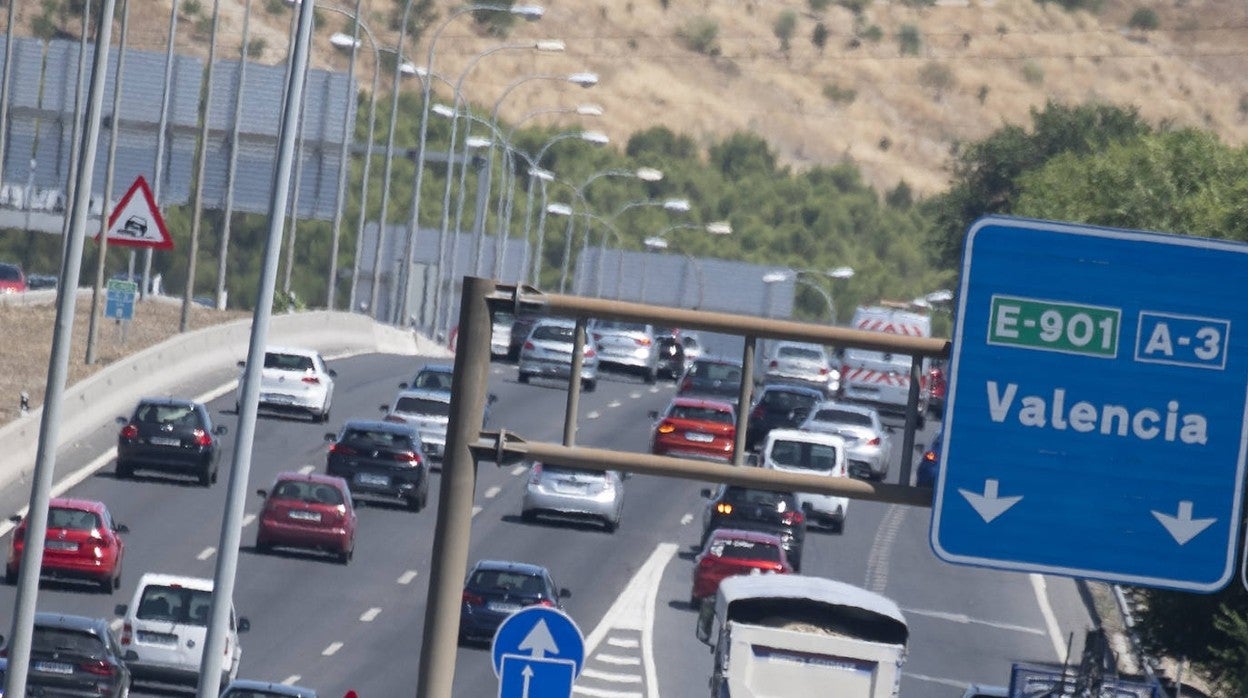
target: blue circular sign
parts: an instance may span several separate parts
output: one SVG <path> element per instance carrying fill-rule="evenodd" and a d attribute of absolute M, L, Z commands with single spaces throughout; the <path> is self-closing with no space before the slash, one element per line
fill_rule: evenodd
<path fill-rule="evenodd" d="M 575 675 L 579 676 L 583 666 L 585 649 L 583 635 L 574 621 L 564 612 L 555 608 L 543 606 L 529 606 L 509 616 L 496 631 L 491 648 L 494 671 L 500 676 L 505 654 L 539 660 L 560 660 L 574 663 Z"/>

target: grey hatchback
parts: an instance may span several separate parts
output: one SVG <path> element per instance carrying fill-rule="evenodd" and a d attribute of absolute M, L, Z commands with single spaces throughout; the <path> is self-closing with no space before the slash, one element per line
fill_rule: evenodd
<path fill-rule="evenodd" d="M 613 367 L 638 374 L 646 383 L 653 384 L 657 379 L 659 359 L 658 337 L 653 325 L 623 321 L 594 319 L 587 330 L 598 346 L 600 366 Z"/>
<path fill-rule="evenodd" d="M 327 473 L 347 480 L 353 497 L 370 496 L 405 502 L 412 511 L 420 511 L 426 505 L 429 489 L 429 466 L 422 450 L 420 434 L 414 426 L 377 420 L 348 420 L 339 433 L 326 433 L 325 438 L 330 444 L 327 459 Z"/>
<path fill-rule="evenodd" d="M 206 405 L 186 399 L 149 397 L 141 399 L 130 418 L 118 417 L 117 422 L 123 425 L 118 437 L 116 475 L 120 479 L 130 478 L 135 470 L 142 469 L 194 475 L 201 486 L 208 486 L 217 481 L 220 453 L 217 437 L 226 433 L 225 425 L 214 425 Z"/>
<path fill-rule="evenodd" d="M 120 645 L 107 619 L 39 611 L 35 616 L 30 651 L 30 662 L 27 681 L 29 695 L 84 696 L 103 696 L 119 698 L 129 695 L 132 680 Z"/>

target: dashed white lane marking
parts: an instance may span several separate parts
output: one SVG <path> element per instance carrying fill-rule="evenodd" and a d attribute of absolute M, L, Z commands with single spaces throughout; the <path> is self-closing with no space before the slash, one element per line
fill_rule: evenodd
<path fill-rule="evenodd" d="M 396 580 L 399 585 L 409 585 L 418 575 L 418 571 L 409 570 L 405 572 Z"/>
<path fill-rule="evenodd" d="M 596 698 L 644 698 L 643 693 L 632 691 L 617 691 L 593 688 L 578 685 L 573 687 L 573 692 L 579 694 L 589 696 Z"/>
<path fill-rule="evenodd" d="M 649 392 L 652 394 L 656 394 L 660 391 L 658 386 L 653 386 L 649 388 Z"/>
<path fill-rule="evenodd" d="M 889 506 L 879 527 L 868 556 L 866 581 L 864 585 L 868 590 L 883 594 L 887 585 L 890 564 L 895 542 L 905 517 L 907 507 L 893 504 Z"/>
<path fill-rule="evenodd" d="M 639 647 L 639 642 L 636 640 L 625 638 L 617 638 L 613 637 L 607 639 L 606 643 L 611 646 L 623 648 L 635 648 Z"/>
<path fill-rule="evenodd" d="M 1057 658 L 1063 658 L 1065 654 L 1061 631 L 1048 598 L 1045 579 L 1042 575 L 1031 573 L 1029 577 L 1051 641 Z"/>
<path fill-rule="evenodd" d="M 501 491 L 501 487 L 497 486 L 493 486 L 484 491 L 484 498 L 491 499 L 497 496 Z"/>
<path fill-rule="evenodd" d="M 636 657 L 605 654 L 600 653 L 594 656 L 594 660 L 609 664 L 624 666 L 629 666 L 640 665 L 640 659 Z"/>
<path fill-rule="evenodd" d="M 598 671 L 585 666 L 581 673 L 582 677 L 590 678 L 617 683 L 641 683 L 642 679 L 641 675 L 606 672 Z"/>
<path fill-rule="evenodd" d="M 587 419 L 598 419 L 601 415 L 596 409 L 587 413 L 586 416 Z"/>
<path fill-rule="evenodd" d="M 621 406 L 622 402 L 621 404 L 618 400 L 613 400 L 608 403 L 607 407 L 610 408 L 615 408 Z"/>
<path fill-rule="evenodd" d="M 1046 635 L 1044 630 L 1021 625 L 973 618 L 964 614 L 931 610 L 907 608 L 904 612 L 967 625 L 981 625 L 994 628 L 1038 635 Z"/>
<path fill-rule="evenodd" d="M 316 466 L 311 464 L 307 464 L 299 468 L 298 472 L 303 475 L 307 475 L 311 473 L 316 470 Z"/>
<path fill-rule="evenodd" d="M 206 560 L 210 558 L 215 554 L 216 548 L 210 546 L 201 551 L 197 556 L 198 560 L 202 561 Z"/>
<path fill-rule="evenodd" d="M 681 517 L 680 524 L 683 526 L 687 525 L 692 522 L 693 518 L 694 518 L 692 513 L 687 513 Z"/>
<path fill-rule="evenodd" d="M 280 682 L 284 685 L 295 685 L 302 679 L 302 675 L 292 675 L 284 679 Z"/>
<path fill-rule="evenodd" d="M 359 619 L 362 622 L 371 622 L 381 613 L 382 609 L 379 607 L 373 607 L 364 612 Z"/>
<path fill-rule="evenodd" d="M 518 476 L 524 474 L 528 470 L 527 466 L 522 465 L 518 465 L 513 467 L 510 473 L 513 476 Z"/>
<path fill-rule="evenodd" d="M 474 505 L 472 509 L 472 516 L 474 517 L 483 510 L 483 507 L 478 505 Z"/>
<path fill-rule="evenodd" d="M 337 651 L 343 647 L 343 642 L 333 642 L 325 648 L 322 652 L 322 656 L 330 656 L 334 655 Z"/>
<path fill-rule="evenodd" d="M 242 520 L 241 524 L 243 528 L 244 527 L 248 526 L 256 520 L 256 514 L 246 514 Z"/>
<path fill-rule="evenodd" d="M 631 392 L 628 396 L 632 399 L 638 399 L 642 396 L 640 392 Z"/>

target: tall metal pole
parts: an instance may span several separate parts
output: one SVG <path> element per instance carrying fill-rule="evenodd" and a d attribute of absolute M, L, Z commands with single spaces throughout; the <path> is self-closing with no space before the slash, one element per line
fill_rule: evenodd
<path fill-rule="evenodd" d="M 576 217 L 574 211 L 568 215 L 568 221 L 565 229 L 563 257 L 561 263 L 561 270 L 559 286 L 559 294 L 565 293 L 568 277 L 570 265 L 570 259 L 572 248 L 572 241 L 575 233 L 574 224 Z"/>
<path fill-rule="evenodd" d="M 168 118 L 172 87 L 172 80 L 179 8 L 179 0 L 172 0 L 171 5 L 167 47 L 164 66 L 164 88 L 162 93 L 160 114 L 157 131 L 157 143 L 153 177 L 153 195 L 157 206 L 161 205 L 164 176 L 164 166 L 165 146 L 168 129 Z M 144 249 L 142 281 L 140 285 L 140 300 L 148 295 L 153 252 L 150 247 Z"/>
<path fill-rule="evenodd" d="M 327 285 L 326 307 L 329 311 L 335 309 L 339 249 L 346 185 L 350 167 L 349 158 L 349 146 L 354 134 L 348 132 L 347 128 L 355 96 L 350 91 L 350 81 L 354 80 L 360 33 L 360 14 L 362 10 L 362 0 L 357 0 L 355 8 L 354 27 L 352 37 L 352 45 L 348 69 L 348 90 L 344 101 L 342 141 L 339 154 L 339 176 L 336 194 L 331 236 L 331 246 Z"/>
<path fill-rule="evenodd" d="M 218 695 L 236 576 L 242 525 L 250 471 L 260 384 L 260 374 L 267 342 L 281 243 L 297 126 L 303 95 L 303 76 L 306 72 L 314 11 L 312 2 L 299 4 L 299 29 L 291 49 L 293 69 L 288 79 L 268 216 L 269 225 L 251 330 L 246 370 L 243 378 L 236 436 L 214 576 L 214 593 L 200 669 L 197 698 L 214 698 Z"/>
<path fill-rule="evenodd" d="M 7 136 L 9 107 L 9 99 L 13 48 L 16 38 L 14 27 L 16 1 L 8 3 L 3 69 L 0 73 L 0 185 L 4 180 L 4 157 L 7 150 L 8 140 Z"/>
<path fill-rule="evenodd" d="M 451 192 L 454 179 L 457 127 L 458 119 L 452 116 L 447 152 L 448 152 L 440 231 L 439 281 L 435 299 L 435 318 L 444 326 L 450 324 L 450 308 L 452 304 L 450 296 L 454 291 L 454 277 L 456 272 L 460 230 L 456 229 L 454 235 L 450 237 L 450 247 L 449 258 L 445 257 L 441 252 L 450 233 Z M 448 271 L 443 276 L 441 268 L 444 260 Z M 445 322 L 441 322 L 442 312 L 445 306 Z M 466 160 L 461 167 L 467 168 Z M 461 202 L 463 183 L 461 179 Z M 435 326 L 435 337 L 439 328 Z M 453 104 L 457 104 L 457 100 L 453 100 Z M 467 154 L 465 145 L 465 160 Z"/>
<path fill-rule="evenodd" d="M 82 164 L 78 169 L 70 215 L 70 222 L 57 292 L 57 309 L 45 393 L 28 515 L 27 541 L 19 568 L 12 629 L 7 650 L 10 665 L 5 680 L 4 696 L 25 696 L 31 646 L 52 481 L 55 473 L 56 450 L 70 354 L 84 236 L 89 210 L 90 189 L 99 134 L 101 109 L 115 4 L 115 0 L 101 0 L 103 7 L 98 20 L 90 90 L 81 148 Z"/>
<path fill-rule="evenodd" d="M 396 58 L 396 67 L 392 86 L 391 105 L 383 169 L 383 179 L 378 228 L 373 265 L 372 280 L 368 310 L 375 319 L 382 320 L 378 305 L 382 268 L 382 261 L 388 216 L 390 188 L 394 151 L 394 138 L 397 118 L 403 50 L 405 44 L 409 15 L 414 0 L 406 0 L 399 33 Z"/>
<path fill-rule="evenodd" d="M 94 283 L 87 339 L 85 362 L 89 366 L 95 363 L 96 355 L 97 326 L 100 313 L 100 298 L 104 288 L 108 242 L 107 235 L 108 223 L 112 210 L 112 190 L 114 181 L 116 149 L 118 140 L 124 64 L 128 32 L 129 4 L 128 0 L 122 0 L 121 20 L 117 63 L 115 71 L 114 88 L 110 120 L 110 134 L 99 231 L 96 275 Z"/>
<path fill-rule="evenodd" d="M 532 261 L 531 284 L 536 288 L 540 287 L 541 280 L 540 276 L 544 260 L 544 231 L 546 216 L 547 196 L 546 179 L 539 177 L 541 192 L 541 206 L 538 214 L 537 233 L 537 240 Z M 532 207 L 532 182 L 530 186 L 528 208 Z M 528 213 L 526 213 L 526 240 L 528 236 Z"/>
<path fill-rule="evenodd" d="M 369 194 L 368 185 L 371 178 L 371 163 L 375 136 L 376 98 L 379 85 L 380 61 L 380 53 L 370 32 L 368 35 L 374 51 L 374 61 L 372 85 L 369 103 L 368 126 L 367 140 L 362 171 L 359 210 L 356 232 L 355 248 L 349 297 L 349 311 L 357 312 L 357 294 L 364 235 L 369 205 Z"/>
<path fill-rule="evenodd" d="M 87 2 L 83 4 L 83 10 L 75 94 L 68 179 L 65 187 L 67 196 L 72 200 L 76 198 L 75 189 L 80 157 L 81 124 L 83 117 L 84 97 L 83 93 L 86 70 L 87 37 L 89 36 L 91 3 Z M 62 234 L 62 253 L 66 252 L 68 242 L 65 238 L 69 233 L 71 220 L 68 215 L 63 219 Z"/>
<path fill-rule="evenodd" d="M 194 205 L 192 214 L 190 238 L 188 245 L 188 262 L 184 295 L 182 301 L 180 324 L 180 333 L 190 330 L 190 313 L 196 275 L 198 241 L 202 223 L 204 182 L 212 107 L 213 81 L 220 8 L 220 0 L 214 0 L 211 22 L 210 43 L 207 61 L 200 134 L 195 179 Z"/>
<path fill-rule="evenodd" d="M 454 367 L 454 383 L 457 387 L 451 398 L 446 457 L 441 478 L 435 538 L 431 557 L 436 563 L 431 567 L 415 695 L 423 698 L 451 698 L 455 666 L 459 603 L 462 592 L 469 551 L 473 500 L 476 482 L 476 464 L 469 447 L 480 432 L 489 372 L 490 313 L 484 298 L 496 288 L 493 281 L 467 276 L 461 297 L 459 323 L 460 332 Z"/>
<path fill-rule="evenodd" d="M 290 227 L 286 242 L 286 259 L 283 278 L 282 289 L 288 300 L 291 295 L 292 272 L 295 261 L 295 251 L 299 210 L 299 203 L 303 169 L 302 165 L 304 140 L 303 134 L 306 112 L 301 103 L 296 138 L 296 148 L 289 217 Z M 304 79 L 304 88 L 306 89 L 307 76 L 305 72 Z"/>
<path fill-rule="evenodd" d="M 226 177 L 226 189 L 221 231 L 218 246 L 218 264 L 215 295 L 215 304 L 218 309 L 224 309 L 227 303 L 226 276 L 234 201 L 233 200 L 239 147 L 238 143 L 242 111 L 242 97 L 244 88 L 249 44 L 249 24 L 251 13 L 252 0 L 246 0 L 241 37 L 239 69 L 236 90 Z"/>

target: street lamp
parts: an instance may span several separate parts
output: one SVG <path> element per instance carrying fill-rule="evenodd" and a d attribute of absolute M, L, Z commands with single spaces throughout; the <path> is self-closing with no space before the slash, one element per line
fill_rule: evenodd
<path fill-rule="evenodd" d="M 670 198 L 663 200 L 639 200 L 626 203 L 611 216 L 609 229 L 619 234 L 614 222 L 629 209 L 641 207 L 660 207 L 669 212 L 686 213 L 691 210 L 691 203 L 686 199 Z M 604 262 L 606 246 L 606 235 L 604 231 L 600 249 L 597 260 L 596 285 L 596 296 L 602 297 L 602 279 L 604 272 Z M 619 257 L 619 263 L 622 270 L 622 259 L 623 251 L 621 247 Z M 588 245 L 588 226 L 584 242 Z M 584 252 L 583 248 L 577 259 L 583 258 Z"/>
<path fill-rule="evenodd" d="M 668 249 L 669 243 L 667 238 L 669 234 L 678 230 L 693 229 L 700 229 L 711 235 L 728 235 L 732 233 L 731 223 L 727 221 L 716 221 L 702 225 L 691 223 L 679 223 L 670 225 L 660 231 L 656 235 L 646 238 L 643 242 L 648 252 L 655 252 Z M 702 307 L 704 290 L 702 274 L 700 265 L 694 257 L 686 251 L 681 251 L 685 258 L 694 268 L 698 278 L 698 299 L 695 309 Z M 646 303 L 646 290 L 648 286 L 646 270 L 646 261 L 648 256 L 643 258 L 641 302 Z"/>
<path fill-rule="evenodd" d="M 791 279 L 806 286 L 819 293 L 827 308 L 831 324 L 836 324 L 837 318 L 833 297 L 830 291 L 822 285 L 814 283 L 804 277 L 804 275 L 832 279 L 847 279 L 853 277 L 854 271 L 851 267 L 844 266 L 824 270 L 793 268 L 769 272 L 762 277 L 764 283 L 771 284 Z"/>

